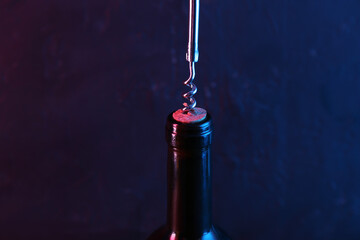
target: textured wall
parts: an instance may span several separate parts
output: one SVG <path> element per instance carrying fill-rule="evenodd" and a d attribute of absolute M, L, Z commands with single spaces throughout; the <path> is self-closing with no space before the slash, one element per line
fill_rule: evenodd
<path fill-rule="evenodd" d="M 187 35 L 187 0 L 132 1 L 116 0 L 0 0 L 0 236 L 26 235 L 30 237 L 42 235 L 76 235 L 83 238 L 103 239 L 141 240 L 165 221 L 166 184 L 164 125 L 167 114 L 181 105 L 182 82 L 188 75 L 185 59 Z M 214 173 L 214 220 L 235 239 L 294 240 L 314 240 L 323 239 L 344 240 L 360 238 L 360 33 L 359 0 L 202 0 L 200 32 L 200 59 L 197 78 L 199 88 L 198 103 L 212 113 L 216 130 L 213 149 Z"/>

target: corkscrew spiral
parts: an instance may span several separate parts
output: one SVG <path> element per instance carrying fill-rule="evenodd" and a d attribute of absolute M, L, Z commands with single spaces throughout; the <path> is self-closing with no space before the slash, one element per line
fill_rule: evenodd
<path fill-rule="evenodd" d="M 183 97 L 189 101 L 189 103 L 185 102 L 183 104 L 184 106 L 183 111 L 187 111 L 186 112 L 190 111 L 196 107 L 196 101 L 194 97 L 194 96 L 197 92 L 197 88 L 195 84 L 193 82 L 195 78 L 196 73 L 195 70 L 195 62 L 189 62 L 189 70 L 190 74 L 188 79 L 183 84 L 191 88 L 192 89 L 184 94 L 183 93 Z"/>

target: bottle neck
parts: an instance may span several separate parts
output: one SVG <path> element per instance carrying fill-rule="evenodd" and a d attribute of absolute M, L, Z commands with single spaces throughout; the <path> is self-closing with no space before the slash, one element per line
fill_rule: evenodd
<path fill-rule="evenodd" d="M 211 172 L 210 147 L 200 148 L 176 148 L 169 145 L 168 156 L 168 215 L 167 224 L 171 231 L 177 235 L 187 238 L 197 238 L 210 231 L 212 225 L 211 218 Z"/>

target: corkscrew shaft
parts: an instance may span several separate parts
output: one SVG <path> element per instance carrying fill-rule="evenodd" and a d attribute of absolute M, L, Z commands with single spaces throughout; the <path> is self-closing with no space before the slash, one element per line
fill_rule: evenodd
<path fill-rule="evenodd" d="M 198 62 L 199 54 L 198 46 L 199 30 L 199 16 L 200 4 L 200 0 L 189 0 L 189 32 L 188 49 L 187 53 L 186 58 L 188 62 Z"/>
<path fill-rule="evenodd" d="M 189 33 L 188 48 L 186 56 L 186 59 L 189 63 L 189 73 L 190 71 L 189 78 L 183 83 L 187 86 L 191 88 L 191 90 L 182 96 L 190 102 L 188 103 L 184 103 L 183 111 L 188 112 L 192 110 L 196 107 L 196 101 L 194 97 L 197 91 L 197 87 L 193 82 L 195 78 L 196 73 L 195 68 L 195 63 L 198 62 L 199 56 L 198 44 L 199 30 L 199 20 L 200 0 L 189 0 Z"/>

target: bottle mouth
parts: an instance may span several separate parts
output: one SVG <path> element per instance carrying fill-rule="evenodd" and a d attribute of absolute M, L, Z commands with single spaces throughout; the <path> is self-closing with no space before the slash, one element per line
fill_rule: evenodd
<path fill-rule="evenodd" d="M 166 137 L 167 143 L 171 146 L 175 148 L 180 148 L 184 149 L 189 148 L 189 149 L 198 148 L 205 148 L 211 145 L 212 137 L 212 120 L 211 116 L 208 112 L 206 116 L 203 120 L 197 122 L 187 123 L 180 122 L 174 119 L 172 112 L 167 118 L 166 129 Z"/>

